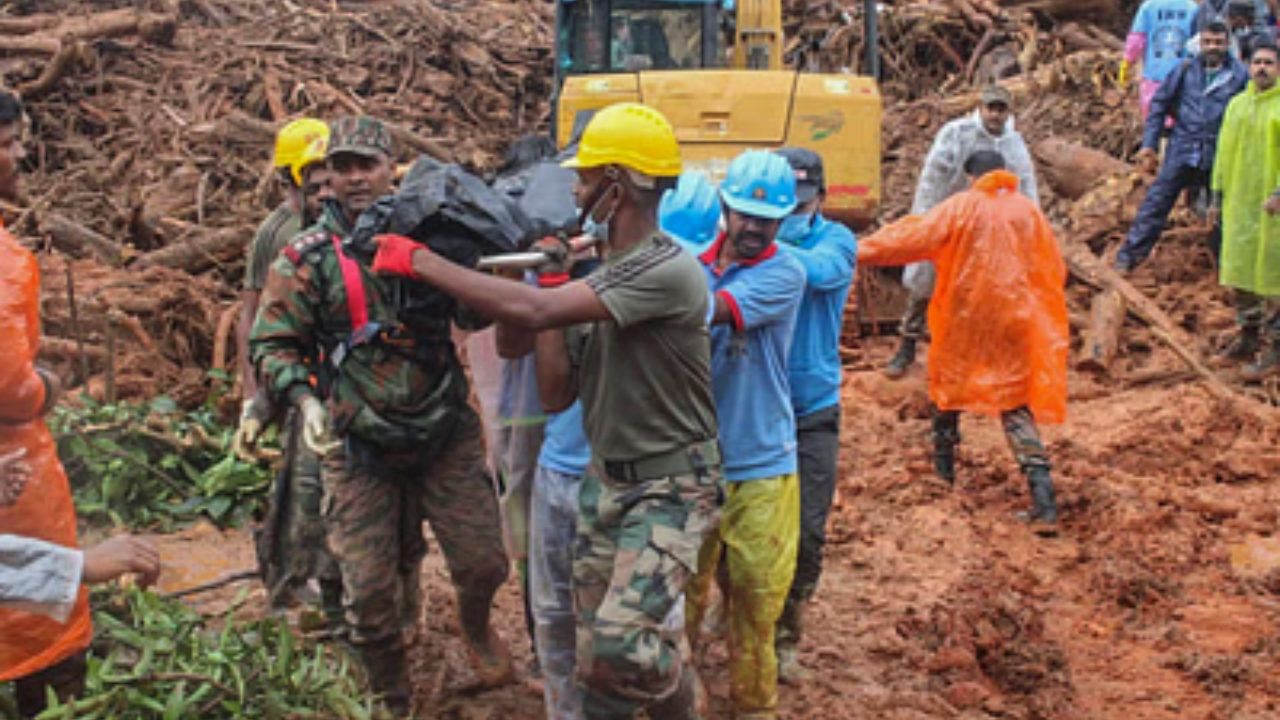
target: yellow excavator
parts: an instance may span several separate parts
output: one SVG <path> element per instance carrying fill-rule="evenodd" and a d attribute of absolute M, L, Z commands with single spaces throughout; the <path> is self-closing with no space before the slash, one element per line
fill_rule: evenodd
<path fill-rule="evenodd" d="M 703 171 L 718 183 L 734 156 L 747 148 L 808 147 L 823 156 L 828 192 L 823 214 L 860 229 L 873 219 L 879 205 L 882 103 L 875 78 L 850 74 L 823 74 L 783 69 L 784 38 L 781 0 L 556 0 L 556 50 L 557 94 L 553 126 L 558 143 L 564 147 L 599 109 L 619 101 L 639 101 L 660 109 L 672 123 L 680 141 L 687 169 Z M 866 0 L 867 69 L 876 74 L 876 1 Z"/>

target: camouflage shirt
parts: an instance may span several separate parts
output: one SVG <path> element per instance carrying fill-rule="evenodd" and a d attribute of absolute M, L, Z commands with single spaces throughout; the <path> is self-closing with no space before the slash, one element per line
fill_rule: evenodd
<path fill-rule="evenodd" d="M 467 402 L 468 387 L 451 339 L 451 322 L 468 323 L 454 302 L 421 283 L 377 276 L 370 270 L 371 258 L 347 254 L 355 263 L 365 292 L 368 318 L 364 341 L 353 338 L 347 288 L 334 238 L 342 239 L 347 229 L 336 213 L 328 210 L 320 222 L 298 235 L 280 254 L 271 266 L 249 342 L 251 358 L 263 384 L 273 396 L 293 402 L 311 391 L 328 400 L 334 428 L 339 435 L 352 434 L 377 445 L 392 448 L 424 447 L 452 427 L 456 410 Z"/>
<path fill-rule="evenodd" d="M 261 292 L 265 284 L 269 268 L 286 244 L 301 231 L 301 218 L 286 203 L 282 203 L 260 224 L 248 250 L 243 290 Z"/>

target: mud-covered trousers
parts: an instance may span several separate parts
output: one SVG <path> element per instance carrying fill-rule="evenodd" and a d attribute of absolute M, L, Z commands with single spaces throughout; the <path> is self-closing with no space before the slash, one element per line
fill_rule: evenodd
<path fill-rule="evenodd" d="M 796 418 L 800 487 L 800 513 L 798 551 L 794 577 L 777 629 L 777 644 L 794 646 L 799 643 L 803 629 L 799 620 L 802 604 L 813 598 L 821 575 L 827 523 L 836 488 L 841 410 L 839 404 Z"/>
<path fill-rule="evenodd" d="M 1196 191 L 1209 185 L 1210 171 L 1193 166 L 1165 163 L 1161 167 L 1155 180 L 1148 190 L 1125 240 L 1116 257 L 1116 266 L 1125 269 L 1135 268 L 1148 258 L 1165 227 L 1169 215 L 1175 205 L 1180 194 L 1189 189 Z M 1209 242 L 1216 258 L 1221 245 L 1221 225 L 1214 226 Z"/>
<path fill-rule="evenodd" d="M 936 269 L 932 262 L 925 261 L 910 264 L 904 268 L 902 282 L 908 293 L 908 298 L 900 326 L 900 334 L 904 339 L 923 340 L 927 333 L 927 309 L 933 293 L 936 280 Z"/>
<path fill-rule="evenodd" d="M 687 630 L 695 648 L 719 561 L 723 557 L 728 566 L 729 582 L 726 613 L 729 620 L 730 694 L 734 717 L 774 718 L 778 702 L 775 630 L 794 577 L 799 531 L 800 499 L 799 477 L 795 473 L 728 484 L 726 501 L 718 530 L 701 547 L 697 574 L 688 587 Z"/>
<path fill-rule="evenodd" d="M 667 622 L 693 573 L 702 541 L 718 524 L 722 476 L 719 463 L 709 463 L 679 474 L 643 479 L 616 478 L 605 472 L 606 463 L 594 458 L 582 480 L 573 565 L 573 588 L 577 618 L 577 669 L 585 717 L 594 720 L 629 720 L 642 708 L 653 718 L 693 718 L 695 670 L 686 660 L 688 651 L 683 628 Z"/>
<path fill-rule="evenodd" d="M 529 585 L 537 651 L 543 674 L 545 700 L 548 720 L 579 720 L 582 716 L 582 700 L 575 678 L 576 656 L 576 635 L 572 588 L 572 551 L 577 529 L 578 502 L 582 476 L 564 473 L 539 465 L 532 489 L 530 520 L 528 567 Z"/>
<path fill-rule="evenodd" d="M 486 468 L 480 420 L 470 408 L 465 408 L 439 454 L 425 462 L 418 452 L 393 452 L 351 439 L 323 458 L 324 514 L 330 549 L 339 564 L 343 585 L 343 601 L 352 644 L 366 668 L 372 688 L 385 696 L 390 707 L 407 707 L 409 690 L 401 625 L 414 610 L 404 598 L 413 596 L 405 584 L 417 582 L 417 572 L 426 549 L 421 520 L 427 519 L 446 559 L 458 597 L 460 624 L 472 645 L 487 643 L 490 609 L 494 595 L 507 576 L 509 564 L 503 549 L 495 490 Z"/>
<path fill-rule="evenodd" d="M 1262 296 L 1236 288 L 1234 292 L 1234 303 L 1236 307 L 1238 325 L 1242 328 L 1249 328 L 1257 330 L 1261 338 L 1270 343 L 1280 343 L 1280 298 Z"/>
<path fill-rule="evenodd" d="M 269 507 L 275 526 L 274 547 L 259 547 L 259 554 L 265 558 L 266 574 L 265 581 L 269 600 L 273 606 L 287 606 L 312 577 L 317 579 L 321 587 L 324 612 L 332 620 L 341 620 L 340 593 L 340 576 L 337 563 L 327 548 L 325 528 L 321 512 L 323 492 L 321 477 L 320 458 L 302 440 L 301 414 L 292 409 L 286 416 L 285 472 L 278 474 L 274 482 L 289 482 L 284 493 L 273 487 L 271 497 L 284 499 L 283 508 Z M 268 539 L 254 538 L 262 542 Z"/>
<path fill-rule="evenodd" d="M 1001 412 L 1001 418 L 1006 440 L 1020 468 L 1024 473 L 1035 467 L 1050 468 L 1050 459 L 1041 439 L 1031 411 L 1024 406 L 1012 410 Z M 933 427 L 935 446 L 942 443 L 953 447 L 960 442 L 959 428 L 960 411 L 942 411 L 934 406 Z"/>

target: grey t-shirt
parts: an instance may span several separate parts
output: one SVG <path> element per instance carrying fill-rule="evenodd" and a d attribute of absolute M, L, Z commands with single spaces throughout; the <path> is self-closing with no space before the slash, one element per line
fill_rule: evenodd
<path fill-rule="evenodd" d="M 261 223 L 249 248 L 245 275 L 244 290 L 260 291 L 264 288 L 268 272 L 273 262 L 287 244 L 301 232 L 301 218 L 285 204 L 281 204 Z"/>
<path fill-rule="evenodd" d="M 697 261 L 668 237 L 657 235 L 608 260 L 584 280 L 609 311 L 614 320 L 594 323 L 582 351 L 579 387 L 586 433 L 595 455 L 608 461 L 631 461 L 666 453 L 717 437 L 717 429 L 710 383 L 709 334 L 707 324 L 708 294 L 703 272 Z"/>

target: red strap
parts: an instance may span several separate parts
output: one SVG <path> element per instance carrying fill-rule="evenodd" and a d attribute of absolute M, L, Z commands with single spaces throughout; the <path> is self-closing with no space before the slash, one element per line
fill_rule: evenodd
<path fill-rule="evenodd" d="M 337 234 L 330 234 L 343 279 L 347 304 L 351 325 L 351 331 L 353 336 L 363 328 L 368 322 L 368 312 L 365 288 L 357 262 L 343 252 L 339 238 Z"/>

